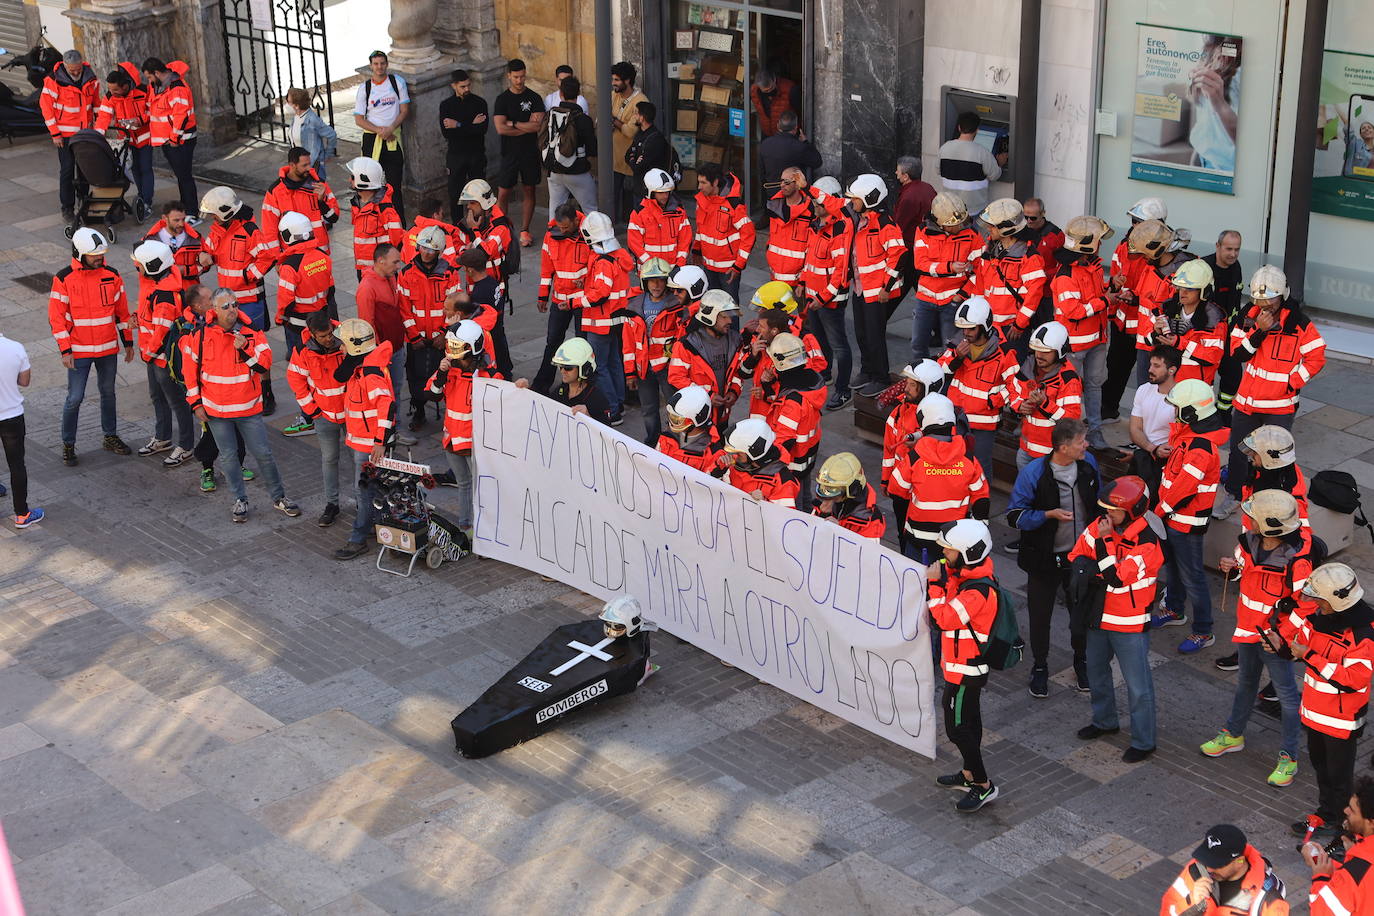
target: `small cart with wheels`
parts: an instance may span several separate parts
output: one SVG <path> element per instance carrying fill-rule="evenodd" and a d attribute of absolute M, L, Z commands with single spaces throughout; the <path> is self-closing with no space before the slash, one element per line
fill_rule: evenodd
<path fill-rule="evenodd" d="M 376 566 L 380 571 L 403 577 L 411 576 L 418 560 L 423 557 L 428 568 L 437 569 L 446 561 L 460 560 L 471 552 L 471 541 L 460 528 L 441 514 L 426 498 L 425 490 L 434 488 L 435 483 L 429 465 L 389 458 L 384 458 L 365 467 L 364 473 L 370 476 L 375 486 L 374 507 L 378 514 L 374 527 L 377 541 L 380 546 Z M 400 554 L 405 560 L 403 569 L 389 568 L 383 563 L 389 553 Z"/>

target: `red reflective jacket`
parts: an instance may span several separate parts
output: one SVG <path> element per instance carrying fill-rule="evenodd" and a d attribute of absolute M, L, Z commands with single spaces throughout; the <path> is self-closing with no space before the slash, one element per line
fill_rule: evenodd
<path fill-rule="evenodd" d="M 956 686 L 966 677 L 987 675 L 990 669 L 982 660 L 982 648 L 987 645 L 997 612 L 997 591 L 993 586 L 995 573 L 992 558 L 988 557 L 975 566 L 956 569 L 941 561 L 941 574 L 930 578 L 928 592 L 928 607 L 933 620 L 941 632 L 941 667 L 945 682 Z"/>
<path fill-rule="evenodd" d="M 353 230 L 353 246 L 356 268 L 372 267 L 376 245 L 385 243 L 400 247 L 404 236 L 399 215 L 394 205 L 392 187 L 387 185 L 364 204 L 357 192 L 350 198 L 350 207 Z"/>
<path fill-rule="evenodd" d="M 382 342 L 364 356 L 362 364 L 346 382 L 344 397 L 345 423 L 345 444 L 356 451 L 369 454 L 377 444 L 384 444 L 394 424 L 394 394 L 388 368 L 392 352 L 391 344 Z"/>
<path fill-rule="evenodd" d="M 742 185 L 734 174 L 726 174 L 721 195 L 708 195 L 698 192 L 696 206 L 696 232 L 692 247 L 699 253 L 704 269 L 718 272 L 733 270 L 744 271 L 756 240 L 756 229 L 743 202 Z"/>
<path fill-rule="evenodd" d="M 180 273 L 184 291 L 200 284 L 202 271 L 200 263 L 200 254 L 206 250 L 205 240 L 199 232 L 187 222 L 179 238 L 174 239 L 178 244 L 168 246 L 173 248 L 174 261 Z M 145 240 L 162 240 L 158 235 L 167 228 L 165 219 L 155 223 L 144 237 Z"/>
<path fill-rule="evenodd" d="M 866 485 L 866 494 L 862 503 L 855 501 L 853 506 L 843 515 L 833 516 L 822 515 L 819 503 L 813 504 L 811 515 L 831 520 L 843 527 L 864 537 L 877 540 L 881 539 L 886 529 L 885 519 L 882 512 L 878 507 L 876 493 L 872 485 Z"/>
<path fill-rule="evenodd" d="M 1113 531 L 1105 537 L 1097 537 L 1097 522 L 1090 522 L 1083 530 L 1069 555 L 1069 561 L 1085 556 L 1095 563 L 1105 584 L 1106 594 L 1100 629 L 1121 632 L 1143 632 L 1149 628 L 1151 607 L 1154 603 L 1158 586 L 1158 573 L 1165 560 L 1158 537 L 1150 528 L 1147 520 L 1143 516 L 1130 522 L 1122 532 Z"/>
<path fill-rule="evenodd" d="M 155 280 L 140 274 L 138 300 L 136 314 L 139 350 L 144 361 L 163 367 L 167 365 L 166 356 L 162 351 L 167 333 L 182 311 L 181 294 L 183 286 L 175 266 Z"/>
<path fill-rule="evenodd" d="M 309 330 L 300 331 L 304 345 L 291 354 L 287 371 L 287 379 L 305 418 L 312 419 L 318 415 L 333 423 L 343 423 L 345 419 L 345 384 L 337 380 L 335 373 L 346 356 L 342 345 L 326 351 L 316 344 Z M 332 322 L 337 327 L 339 322 Z"/>
<path fill-rule="evenodd" d="M 130 76 L 133 85 L 126 95 L 118 96 L 108 93 L 104 94 L 96 113 L 94 128 L 102 133 L 114 127 L 122 131 L 131 145 L 139 149 L 150 144 L 149 104 L 147 95 L 141 84 L 141 73 L 132 62 L 121 62 L 118 66 Z"/>
<path fill-rule="evenodd" d="M 179 145 L 196 138 L 196 117 L 192 93 L 184 78 L 189 69 L 185 61 L 175 60 L 167 63 L 168 69 L 176 74 L 166 86 L 155 84 L 148 87 L 150 134 L 152 146 Z"/>
<path fill-rule="evenodd" d="M 278 266 L 278 305 L 276 317 L 277 324 L 289 324 L 299 329 L 305 327 L 305 317 L 312 312 L 328 308 L 334 317 L 334 283 L 332 273 L 332 260 L 326 252 L 316 248 L 312 239 L 285 248 Z"/>
<path fill-rule="evenodd" d="M 83 70 L 75 80 L 68 73 L 63 62 L 59 61 L 45 78 L 39 100 L 40 107 L 48 131 L 53 138 L 70 138 L 79 130 L 91 127 L 95 122 L 95 111 L 99 97 L 100 83 L 91 67 L 83 62 Z"/>
<path fill-rule="evenodd" d="M 51 287 L 48 310 L 50 326 L 60 353 L 79 359 L 96 358 L 117 353 L 121 342 L 125 348 L 133 348 L 133 338 L 124 283 L 117 271 L 106 265 L 93 268 L 84 267 L 78 259 L 73 259 L 70 266 L 61 270 L 54 276 Z"/>
<path fill-rule="evenodd" d="M 907 249 L 900 230 L 887 214 L 869 210 L 858 216 L 852 236 L 852 266 L 857 283 L 856 293 L 865 302 L 877 302 L 882 291 L 886 289 L 891 293 L 897 292 L 901 284 L 901 276 L 897 267 Z"/>

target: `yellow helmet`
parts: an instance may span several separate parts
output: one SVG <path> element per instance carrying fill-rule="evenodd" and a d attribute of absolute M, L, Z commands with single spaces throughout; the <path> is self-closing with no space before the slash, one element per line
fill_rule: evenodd
<path fill-rule="evenodd" d="M 815 495 L 818 500 L 843 498 L 848 499 L 857 499 L 865 493 L 867 484 L 862 466 L 858 458 L 850 452 L 841 452 L 830 457 L 820 466 L 814 486 Z"/>
<path fill-rule="evenodd" d="M 782 281 L 774 280 L 764 284 L 755 292 L 750 304 L 755 308 L 761 310 L 778 309 L 793 315 L 800 306 L 790 286 Z"/>
<path fill-rule="evenodd" d="M 375 332 L 371 324 L 360 318 L 351 318 L 342 322 L 335 331 L 335 336 L 341 340 L 346 356 L 360 356 L 370 352 L 376 348 Z"/>
<path fill-rule="evenodd" d="M 1207 262 L 1200 258 L 1194 258 L 1181 265 L 1171 278 L 1172 285 L 1177 288 L 1201 291 L 1203 298 L 1209 298 L 1214 287 L 1214 272 Z"/>
<path fill-rule="evenodd" d="M 551 360 L 552 364 L 561 368 L 578 368 L 581 379 L 590 379 L 596 370 L 596 362 L 593 350 L 588 342 L 582 338 L 575 337 L 567 340 L 559 346 Z"/>
<path fill-rule="evenodd" d="M 1188 379 L 1175 384 L 1164 400 L 1176 409 L 1179 421 L 1191 424 L 1211 416 L 1217 412 L 1216 399 L 1212 386 L 1199 379 Z"/>
<path fill-rule="evenodd" d="M 655 278 L 667 280 L 672 271 L 672 267 L 666 260 L 659 258 L 649 258 L 639 269 L 640 280 L 646 280 Z"/>

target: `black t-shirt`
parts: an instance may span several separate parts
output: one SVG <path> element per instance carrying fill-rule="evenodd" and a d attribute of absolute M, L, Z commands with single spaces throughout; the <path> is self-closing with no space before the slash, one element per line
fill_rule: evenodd
<path fill-rule="evenodd" d="M 502 116 L 512 123 L 521 123 L 530 121 L 533 114 L 545 112 L 545 107 L 542 98 L 527 87 L 523 92 L 517 95 L 508 89 L 500 93 L 496 98 L 493 109 L 493 117 Z M 525 154 L 538 154 L 538 136 L 535 132 L 515 137 L 501 135 L 500 149 L 504 157 Z"/>
<path fill-rule="evenodd" d="M 570 407 L 584 406 L 590 417 L 606 425 L 610 425 L 609 403 L 593 379 L 586 385 L 581 393 L 575 396 L 569 394 L 569 385 L 559 382 L 550 393 L 553 399 Z"/>
<path fill-rule="evenodd" d="M 1217 257 L 1214 253 L 1204 256 L 1203 260 L 1213 269 L 1215 289 L 1213 299 L 1230 321 L 1241 307 L 1241 291 L 1243 284 L 1242 270 L 1238 260 L 1229 267 L 1223 269 L 1217 265 Z"/>
<path fill-rule="evenodd" d="M 473 123 L 476 116 L 489 114 L 486 100 L 470 92 L 463 99 L 452 95 L 441 101 L 439 108 L 441 131 L 448 143 L 448 153 L 450 157 L 475 158 L 485 158 L 485 136 L 491 124 L 490 117 L 480 123 Z M 459 125 L 454 128 L 442 127 L 443 119 L 452 119 Z"/>

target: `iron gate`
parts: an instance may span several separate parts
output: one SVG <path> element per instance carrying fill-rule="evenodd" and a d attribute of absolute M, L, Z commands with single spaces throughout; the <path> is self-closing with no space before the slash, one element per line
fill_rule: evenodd
<path fill-rule="evenodd" d="M 311 95 L 312 106 L 329 125 L 335 124 L 329 85 L 324 0 L 223 0 L 221 6 L 229 79 L 239 133 L 280 145 L 290 145 L 290 126 L 295 114 L 285 100 L 286 93 L 293 87 L 305 88 Z"/>

